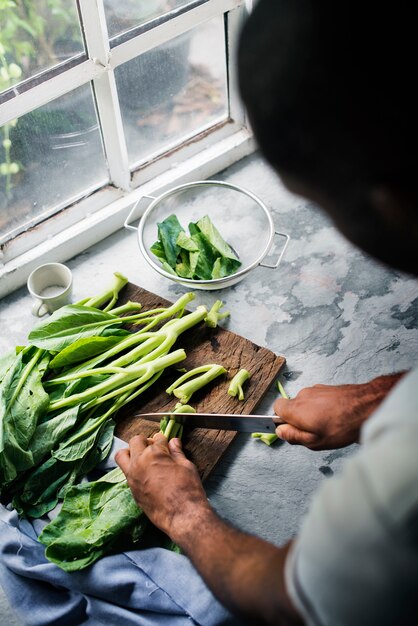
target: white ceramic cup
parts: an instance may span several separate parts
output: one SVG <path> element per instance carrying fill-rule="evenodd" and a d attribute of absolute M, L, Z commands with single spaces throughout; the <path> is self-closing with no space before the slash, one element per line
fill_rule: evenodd
<path fill-rule="evenodd" d="M 51 313 L 63 306 L 71 302 L 72 292 L 72 274 L 70 269 L 66 266 L 60 263 L 48 263 L 38 267 L 32 271 L 28 278 L 27 285 L 28 291 L 35 300 L 32 310 L 33 315 L 40 317 L 47 313 Z"/>

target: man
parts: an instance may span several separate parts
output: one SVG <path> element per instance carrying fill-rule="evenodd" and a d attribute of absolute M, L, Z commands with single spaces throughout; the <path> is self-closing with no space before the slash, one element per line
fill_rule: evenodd
<path fill-rule="evenodd" d="M 178 439 L 168 443 L 160 434 L 152 440 L 134 436 L 128 449 L 118 453 L 117 461 L 126 475 L 134 497 L 153 522 L 179 544 L 219 600 L 248 624 L 312 624 L 324 626 L 418 624 L 418 414 L 416 396 L 418 370 L 409 373 L 377 378 L 366 385 L 318 386 L 301 391 L 294 400 L 278 400 L 274 406 L 280 422 L 276 432 L 282 439 L 317 449 L 340 447 L 360 440 L 364 444 L 357 455 L 347 461 L 342 474 L 325 482 L 306 517 L 299 537 L 282 549 L 228 526 L 210 507 L 194 465 L 185 458 Z M 328 213 L 343 234 L 362 249 L 391 266 L 418 275 L 418 197 L 416 189 L 417 103 L 411 87 L 415 68 L 415 24 L 406 8 L 363 2 L 336 3 L 329 0 L 260 0 L 242 32 L 239 53 L 240 88 L 260 149 L 291 190 L 312 199 Z"/>

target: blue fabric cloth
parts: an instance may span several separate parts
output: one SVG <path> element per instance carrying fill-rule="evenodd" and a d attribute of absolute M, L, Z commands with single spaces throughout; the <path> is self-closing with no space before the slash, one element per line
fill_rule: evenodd
<path fill-rule="evenodd" d="M 191 626 L 197 624 L 203 626 L 239 626 L 240 622 L 229 613 L 214 597 L 190 562 L 185 556 L 159 548 L 129 551 L 101 558 L 91 566 L 79 572 L 65 572 L 47 560 L 44 553 L 45 547 L 36 539 L 45 525 L 57 515 L 61 504 L 44 519 L 30 521 L 18 518 L 16 511 L 3 507 L 0 503 L 0 583 L 8 597 L 11 606 L 25 626 L 78 626 L 84 624 L 114 626 Z M 116 451 L 128 445 L 115 436 L 110 456 L 97 467 L 91 479 L 95 479 L 117 466 L 114 458 Z"/>
<path fill-rule="evenodd" d="M 197 624 L 204 626 L 236 626 L 240 623 L 216 600 L 186 557 L 160 548 L 128 551 L 124 553 L 104 557 L 86 569 L 78 572 L 66 573 L 44 557 L 44 546 L 36 540 L 41 524 L 19 519 L 16 512 L 0 505 L 0 582 L 14 611 L 26 626 L 75 626 L 86 624 L 93 626 L 104 624 L 108 626 L 153 626 L 157 625 L 190 626 Z"/>

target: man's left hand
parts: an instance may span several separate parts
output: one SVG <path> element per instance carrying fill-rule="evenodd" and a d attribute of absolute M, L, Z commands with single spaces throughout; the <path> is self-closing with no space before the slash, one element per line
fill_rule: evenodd
<path fill-rule="evenodd" d="M 135 436 L 129 441 L 129 447 L 119 451 L 114 458 L 124 473 L 135 500 L 152 522 L 174 540 L 176 535 L 176 527 L 180 525 L 182 533 L 189 516 L 194 516 L 200 507 L 209 508 L 209 506 L 196 466 L 185 457 L 179 439 L 172 439 L 169 443 L 164 435 L 158 433 L 152 438 L 147 438 L 143 435 Z"/>

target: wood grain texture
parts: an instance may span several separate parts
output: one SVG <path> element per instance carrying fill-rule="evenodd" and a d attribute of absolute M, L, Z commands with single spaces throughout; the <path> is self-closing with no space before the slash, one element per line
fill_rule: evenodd
<path fill-rule="evenodd" d="M 192 397 L 190 404 L 199 412 L 219 412 L 241 414 L 251 414 L 275 380 L 286 359 L 240 336 L 222 328 L 210 329 L 203 323 L 181 335 L 174 349 L 182 346 L 186 351 L 187 359 L 178 365 L 188 369 L 213 362 L 222 365 L 229 371 L 225 376 L 220 377 Z M 136 434 L 153 435 L 158 429 L 158 425 L 154 422 L 142 419 L 140 413 L 171 410 L 178 400 L 164 391 L 180 374 L 173 369 L 168 371 L 145 393 L 119 413 L 116 435 L 126 441 Z M 203 481 L 208 476 L 235 437 L 236 432 L 201 429 L 193 429 L 184 433 L 183 440 L 186 455 L 196 464 Z M 143 310 L 169 305 L 169 302 L 152 293 L 129 283 L 120 296 L 120 305 L 129 299 L 143 304 Z M 241 367 L 251 372 L 251 379 L 245 384 L 245 401 L 240 401 L 228 395 L 227 391 L 230 380 Z"/>

